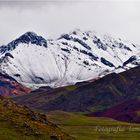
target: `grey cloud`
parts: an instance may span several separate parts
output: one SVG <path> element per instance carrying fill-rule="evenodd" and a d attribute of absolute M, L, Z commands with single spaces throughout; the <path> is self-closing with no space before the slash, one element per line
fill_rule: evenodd
<path fill-rule="evenodd" d="M 51 3 L 50 2 L 44 1 L 0 1 L 0 8 L 23 8 L 27 9 L 30 8 L 34 8 L 47 6 Z"/>
<path fill-rule="evenodd" d="M 13 8 L 24 7 L 28 8 L 29 7 L 35 8 L 39 6 L 40 8 L 40 6 L 43 7 L 51 5 L 58 6 L 62 5 L 66 3 L 76 3 L 80 1 L 68 0 L 10 0 L 6 1 L 6 0 L 4 1 L 0 1 L 0 7 L 8 7 Z M 83 2 L 86 0 L 82 0 L 79 2 Z"/>

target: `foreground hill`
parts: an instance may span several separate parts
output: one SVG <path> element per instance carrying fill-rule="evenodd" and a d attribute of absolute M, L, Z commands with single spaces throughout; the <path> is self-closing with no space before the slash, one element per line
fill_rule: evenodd
<path fill-rule="evenodd" d="M 106 35 L 101 35 L 98 33 L 89 31 L 83 32 L 85 31 L 76 30 L 68 34 L 64 34 L 56 40 L 47 40 L 40 36 L 32 32 L 28 32 L 19 37 L 8 44 L 0 47 L 0 71 L 5 74 L 6 73 L 14 78 L 18 81 L 32 87 L 37 86 L 48 85 L 46 86 L 56 87 L 73 84 L 77 82 L 85 81 L 91 79 L 97 79 L 106 75 L 113 72 L 117 72 L 124 71 L 135 66 L 139 65 L 139 58 L 140 46 L 134 44 L 129 42 L 124 41 L 118 38 L 114 38 L 110 36 Z"/>
<path fill-rule="evenodd" d="M 9 99 L 3 98 L 5 97 L 0 96 L 0 139 L 3 140 L 45 140 L 51 140 L 51 135 L 53 140 L 54 137 L 56 139 L 54 140 L 59 140 L 61 137 L 61 140 L 71 140 L 75 139 L 71 137 L 65 133 L 59 128 L 55 125 L 49 122 L 45 115 L 38 113 L 33 112 L 33 111 L 28 108 L 27 107 L 18 105 Z"/>
<path fill-rule="evenodd" d="M 137 67 L 118 74 L 114 73 L 108 75 L 98 80 L 91 82 L 93 81 L 82 83 L 80 83 L 73 86 L 69 86 L 55 89 L 50 89 L 46 91 L 44 90 L 40 90 L 27 95 L 15 97 L 14 100 L 19 103 L 26 105 L 33 108 L 45 111 L 56 110 L 60 110 L 72 112 L 96 112 L 104 110 L 122 103 L 126 102 L 126 106 L 122 105 L 119 106 L 120 110 L 118 113 L 118 109 L 114 107 L 113 109 L 115 113 L 107 117 L 115 117 L 114 114 L 119 115 L 119 113 L 123 113 L 120 111 L 125 110 L 123 111 L 124 115 L 129 118 L 122 121 L 128 121 L 133 122 L 137 121 L 133 118 L 137 117 L 137 113 L 133 113 L 135 115 L 128 116 L 130 115 L 125 115 L 127 114 L 127 110 L 133 105 L 134 105 L 132 109 L 131 110 L 131 115 L 133 111 L 134 112 L 138 112 L 140 109 L 139 102 L 140 92 L 140 67 Z M 134 100 L 138 100 L 137 103 L 130 104 L 129 105 L 127 101 Z M 122 119 L 118 117 L 117 120 L 122 120 Z M 131 120 L 129 119 L 132 116 Z M 45 88 L 48 89 L 48 87 Z"/>

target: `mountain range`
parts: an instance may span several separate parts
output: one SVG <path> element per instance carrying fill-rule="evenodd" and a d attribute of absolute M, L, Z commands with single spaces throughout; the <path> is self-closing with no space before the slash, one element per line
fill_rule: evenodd
<path fill-rule="evenodd" d="M 114 72 L 118 73 L 139 65 L 140 46 L 123 40 L 119 38 L 116 39 L 108 35 L 102 35 L 96 32 L 87 31 L 85 32 L 77 29 L 69 33 L 61 35 L 58 39 L 54 40 L 50 39 L 46 39 L 32 32 L 28 32 L 19 37 L 8 44 L 0 47 L 0 71 L 2 74 L 6 74 L 14 78 L 20 83 L 25 85 L 33 89 L 44 86 L 49 86 L 53 88 L 60 87 L 68 85 L 72 85 L 79 82 L 90 80 L 95 80 L 100 78 L 110 73 Z"/>

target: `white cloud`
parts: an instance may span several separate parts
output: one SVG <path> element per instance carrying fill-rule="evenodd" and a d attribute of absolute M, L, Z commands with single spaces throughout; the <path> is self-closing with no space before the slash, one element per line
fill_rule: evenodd
<path fill-rule="evenodd" d="M 140 1 L 124 0 L 103 0 L 97 1 L 93 0 L 85 1 L 86 0 L 78 1 L 68 1 L 56 0 L 54 1 L 46 1 L 38 2 L 40 1 L 32 2 L 34 1 L 24 2 L 26 1 L 19 2 L 13 1 L 15 2 L 0 2 L 0 44 L 7 43 L 27 31 L 33 31 L 37 33 L 42 35 L 47 38 L 54 38 L 59 37 L 60 34 L 71 31 L 75 28 L 79 28 L 82 30 L 94 30 L 105 33 L 109 33 L 115 36 L 124 38 L 124 39 L 132 41 L 140 44 L 139 36 L 140 32 L 139 28 L 140 22 Z"/>

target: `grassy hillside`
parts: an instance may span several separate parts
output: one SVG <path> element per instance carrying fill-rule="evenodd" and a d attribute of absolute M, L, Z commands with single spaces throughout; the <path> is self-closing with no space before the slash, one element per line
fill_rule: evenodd
<path fill-rule="evenodd" d="M 40 113 L 36 113 L 24 106 L 22 106 L 18 105 L 9 99 L 3 98 L 5 97 L 0 96 L 0 140 L 50 140 L 51 136 L 54 136 L 59 140 L 58 138 L 60 138 L 63 140 L 72 140 L 73 138 L 68 135 L 55 125 L 49 122 L 45 115 Z"/>
<path fill-rule="evenodd" d="M 48 112 L 48 119 L 57 124 L 62 128 L 68 133 L 73 136 L 78 140 L 138 140 L 140 136 L 140 124 L 131 124 L 123 122 L 116 121 L 112 119 L 105 118 L 101 118 L 89 117 L 78 114 L 74 114 L 61 111 L 51 111 L 53 112 Z"/>

